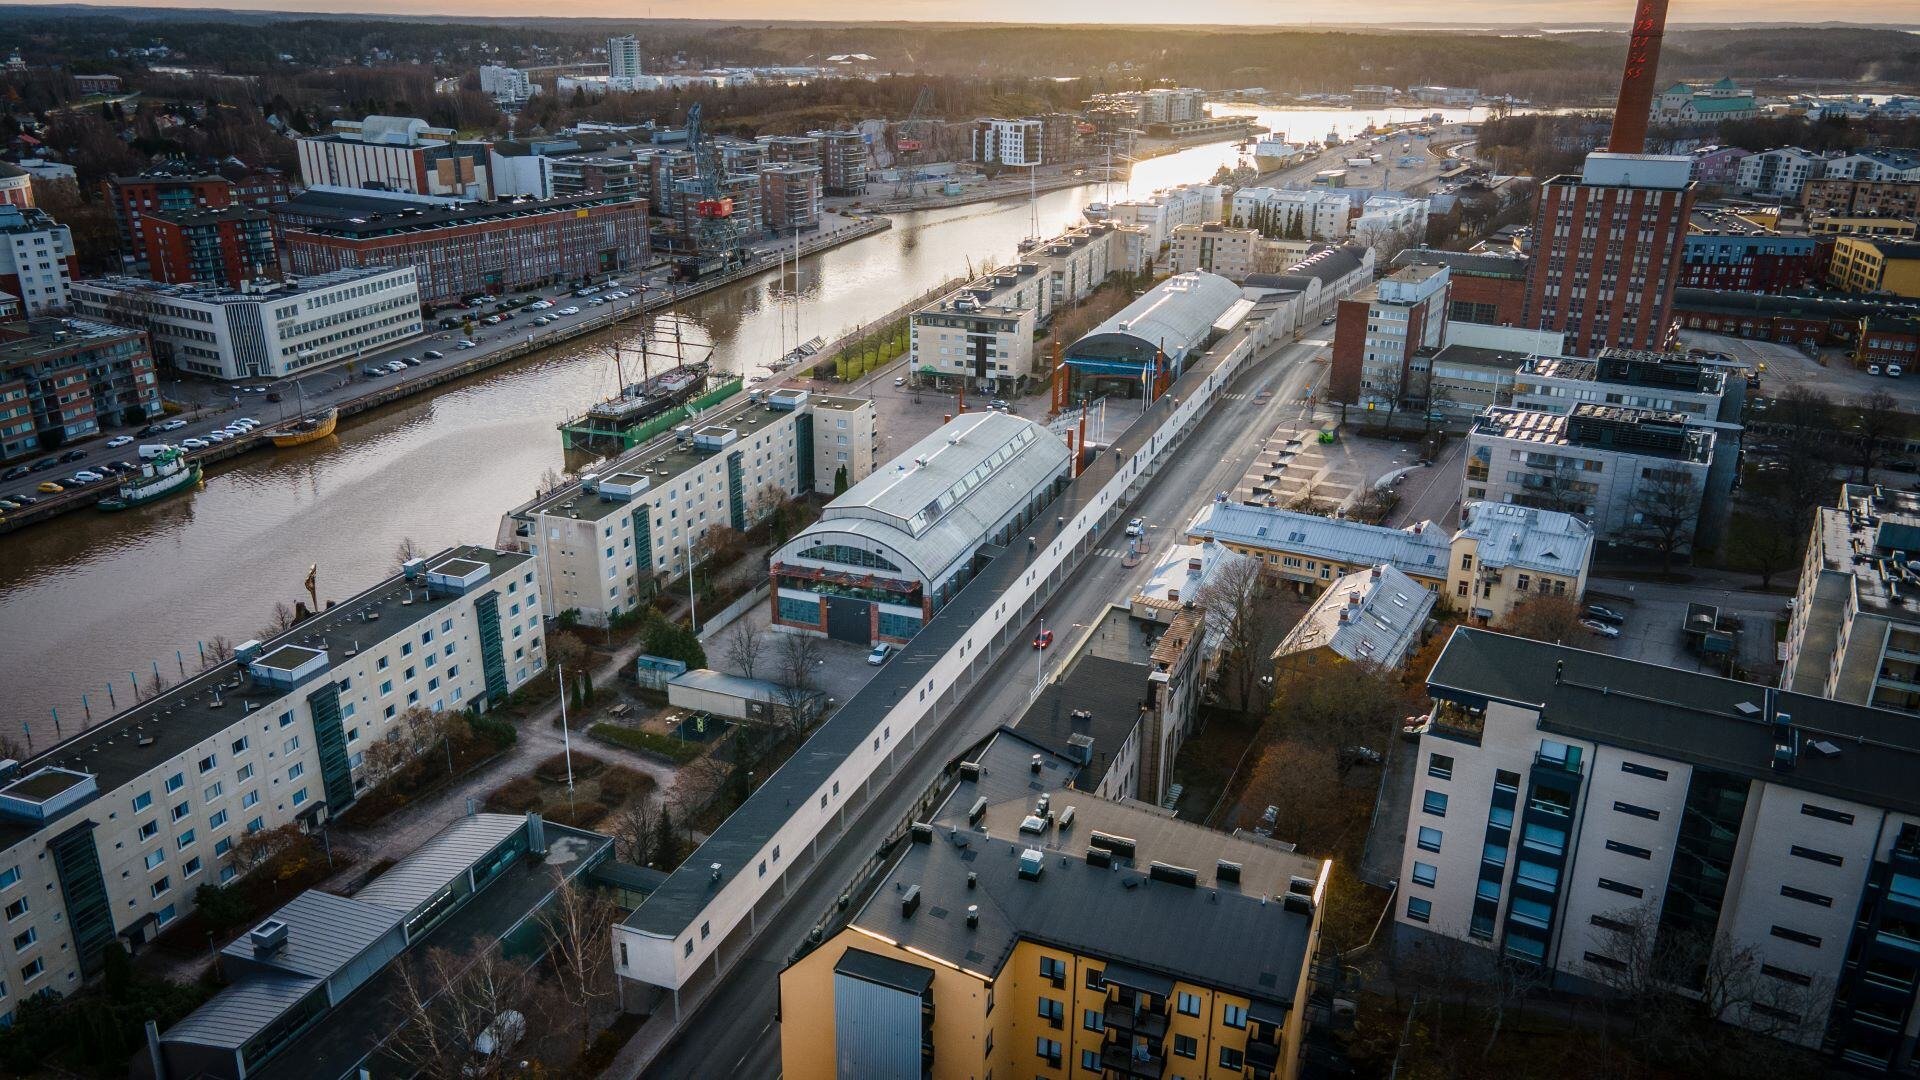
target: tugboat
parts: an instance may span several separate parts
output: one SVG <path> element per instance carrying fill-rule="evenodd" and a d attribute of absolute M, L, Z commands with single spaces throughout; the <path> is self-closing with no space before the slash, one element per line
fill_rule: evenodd
<path fill-rule="evenodd" d="M 96 504 L 100 510 L 110 512 L 122 511 L 153 502 L 198 485 L 203 476 L 202 466 L 196 461 L 189 461 L 178 447 L 169 447 L 143 466 L 138 472 L 119 484 L 117 497 L 104 498 Z"/>

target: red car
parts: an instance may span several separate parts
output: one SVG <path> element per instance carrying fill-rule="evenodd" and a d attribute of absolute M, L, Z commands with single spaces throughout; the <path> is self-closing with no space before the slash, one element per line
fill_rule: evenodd
<path fill-rule="evenodd" d="M 1044 629 L 1033 639 L 1033 647 L 1036 649 L 1045 649 L 1049 647 L 1053 640 L 1054 636 L 1054 632 L 1049 629 Z"/>

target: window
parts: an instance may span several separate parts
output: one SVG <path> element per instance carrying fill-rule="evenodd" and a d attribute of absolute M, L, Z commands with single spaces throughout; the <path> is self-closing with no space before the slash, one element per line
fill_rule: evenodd
<path fill-rule="evenodd" d="M 1429 757 L 1429 762 L 1427 771 L 1429 776 L 1444 780 L 1451 780 L 1454 763 L 1452 756 L 1433 753 Z"/>
<path fill-rule="evenodd" d="M 1800 812 L 1804 815 L 1848 825 L 1853 824 L 1855 819 L 1853 814 L 1809 803 L 1803 803 Z"/>
<path fill-rule="evenodd" d="M 1226 1026 L 1238 1029 L 1246 1027 L 1247 1013 L 1246 1007 L 1229 1003 L 1223 1007 L 1222 1021 Z"/>
<path fill-rule="evenodd" d="M 170 819 L 175 822 L 179 821 L 190 813 L 190 807 L 188 802 L 183 801 L 172 808 L 170 812 Z"/>
<path fill-rule="evenodd" d="M 250 779 L 254 772 L 254 768 L 252 764 L 248 764 L 241 767 L 236 774 L 236 782 L 243 783 Z"/>
<path fill-rule="evenodd" d="M 132 801 L 132 808 L 134 813 L 138 813 L 143 811 L 150 807 L 152 803 L 152 796 L 150 791 L 140 793 Z"/>
<path fill-rule="evenodd" d="M 1180 1014 L 1197 1017 L 1201 1015 L 1201 1000 L 1197 994 L 1182 991 L 1177 994 L 1177 1009 Z"/>
<path fill-rule="evenodd" d="M 8 904 L 4 909 L 4 916 L 9 922 L 27 913 L 30 909 L 29 899 L 23 897 Z"/>
<path fill-rule="evenodd" d="M 17 951 L 22 951 L 32 946 L 37 940 L 37 929 L 29 926 L 26 930 L 14 936 L 13 941 L 13 948 Z"/>
<path fill-rule="evenodd" d="M 183 878 L 189 878 L 197 874 L 202 870 L 203 866 L 201 858 L 196 856 L 184 864 L 183 873 Z"/>
<path fill-rule="evenodd" d="M 233 741 L 230 747 L 231 753 L 236 755 L 245 752 L 249 747 L 249 739 L 244 736 Z"/>
<path fill-rule="evenodd" d="M 1770 931 L 1771 935 L 1777 937 L 1812 947 L 1818 948 L 1821 944 L 1821 937 L 1777 925 L 1773 925 Z"/>
<path fill-rule="evenodd" d="M 1448 798 L 1447 794 L 1431 791 L 1426 791 L 1423 796 L 1423 812 L 1435 816 L 1444 817 L 1446 813 Z"/>
<path fill-rule="evenodd" d="M 1418 829 L 1417 846 L 1422 850 L 1438 853 L 1441 849 L 1443 835 L 1440 830 L 1423 826 Z"/>
<path fill-rule="evenodd" d="M 1066 968 L 1065 962 L 1056 958 L 1042 956 L 1039 962 L 1040 976 L 1050 981 L 1055 989 L 1063 988 L 1065 984 Z"/>
<path fill-rule="evenodd" d="M 1431 901 L 1423 898 L 1409 896 L 1406 909 L 1406 914 L 1409 919 L 1423 923 L 1429 922 L 1431 911 Z"/>
<path fill-rule="evenodd" d="M 1811 985 L 1812 979 L 1809 975 L 1767 964 L 1763 964 L 1760 969 L 1762 975 L 1799 986 L 1806 987 Z"/>
<path fill-rule="evenodd" d="M 249 834 L 255 833 L 261 831 L 264 827 L 264 821 L 262 816 L 256 816 L 248 821 L 245 826 L 245 832 Z"/>
<path fill-rule="evenodd" d="M 1598 879 L 1598 886 L 1603 889 L 1636 898 L 1644 897 L 1644 892 L 1642 888 L 1603 877 Z"/>
<path fill-rule="evenodd" d="M 1097 1032 L 1104 1032 L 1104 1017 L 1102 1011 L 1097 1009 L 1085 1009 L 1083 1013 L 1083 1027 L 1087 1030 Z"/>
<path fill-rule="evenodd" d="M 1591 964 L 1615 970 L 1623 970 L 1627 967 L 1625 963 L 1615 958 L 1587 950 L 1584 954 L 1585 961 Z"/>
<path fill-rule="evenodd" d="M 304 775 L 304 762 L 297 762 L 288 768 L 288 781 L 295 780 Z"/>
<path fill-rule="evenodd" d="M 216 781 L 203 789 L 203 802 L 210 802 L 222 796 L 224 788 L 221 782 Z"/>
<path fill-rule="evenodd" d="M 1084 979 L 1086 988 L 1090 990 L 1102 991 L 1106 989 L 1106 983 L 1102 969 L 1087 968 Z M 4 887 L 4 876 L 0 874 L 0 887 Z"/>
<path fill-rule="evenodd" d="M 1663 781 L 1667 780 L 1669 776 L 1667 771 L 1629 761 L 1623 761 L 1620 768 L 1623 772 Z"/>
<path fill-rule="evenodd" d="M 184 786 L 185 780 L 183 773 L 176 773 L 167 779 L 164 786 L 166 793 L 170 794 L 178 790 Z"/>
<path fill-rule="evenodd" d="M 1431 864 L 1416 861 L 1413 866 L 1412 876 L 1415 883 L 1424 886 L 1430 887 L 1434 886 L 1437 878 L 1437 868 Z"/>
<path fill-rule="evenodd" d="M 1843 865 L 1844 860 L 1842 856 L 1797 845 L 1793 845 L 1790 849 L 1790 853 L 1794 856 L 1836 867 Z"/>
<path fill-rule="evenodd" d="M 1080 1060 L 1080 1067 L 1085 1071 L 1097 1073 L 1103 1073 L 1099 1052 L 1092 1049 L 1082 1049 Z"/>
<path fill-rule="evenodd" d="M 1650 859 L 1652 853 L 1649 849 L 1612 840 L 1606 840 L 1605 846 L 1607 850 L 1628 855 L 1642 859 Z"/>
<path fill-rule="evenodd" d="M 1614 801 L 1613 806 L 1614 811 L 1649 820 L 1659 820 L 1660 816 L 1659 811 L 1620 801 Z"/>
<path fill-rule="evenodd" d="M 188 829 L 176 838 L 176 849 L 183 849 L 194 843 L 196 839 L 196 835 L 194 829 Z"/>
<path fill-rule="evenodd" d="M 259 802 L 259 795 L 257 791 L 249 791 L 242 795 L 241 804 L 241 808 L 244 810 L 252 807 Z"/>
<path fill-rule="evenodd" d="M 1780 890 L 1780 895 L 1793 899 L 1823 907 L 1832 907 L 1833 901 L 1831 897 L 1786 885 L 1781 885 Z"/>
<path fill-rule="evenodd" d="M 1062 1048 L 1059 1041 L 1044 1037 L 1037 1037 L 1036 1042 L 1036 1055 L 1047 1061 L 1049 1066 L 1057 1068 L 1061 1063 Z"/>
<path fill-rule="evenodd" d="M 1173 1052 L 1177 1056 L 1190 1059 L 1197 1058 L 1198 1045 L 1196 1037 L 1184 1035 L 1175 1035 Z"/>
<path fill-rule="evenodd" d="M 160 865 L 164 862 L 165 857 L 163 849 L 157 849 L 147 854 L 144 859 L 145 868 L 149 870 L 153 869 Z"/>
<path fill-rule="evenodd" d="M 1617 933 L 1630 933 L 1634 931 L 1634 927 L 1630 923 L 1603 915 L 1596 914 L 1590 916 L 1590 923 L 1602 929 Z"/>
<path fill-rule="evenodd" d="M 1042 996 L 1037 999 L 1037 1015 L 1041 1018 L 1048 1021 L 1051 1026 L 1057 1028 L 1062 1027 L 1064 1015 L 1064 1004 L 1058 1000 Z"/>
<path fill-rule="evenodd" d="M 295 735 L 286 740 L 283 746 L 283 752 L 290 754 L 299 750 L 301 744 L 299 735 Z"/>
<path fill-rule="evenodd" d="M 1517 790 L 1519 782 L 1519 776 L 1517 772 L 1502 770 L 1496 770 L 1495 783 L 1495 789 L 1512 792 Z"/>
<path fill-rule="evenodd" d="M 30 963 L 22 967 L 22 977 L 24 982 L 30 982 L 45 972 L 45 965 L 44 958 L 37 957 Z"/>
<path fill-rule="evenodd" d="M 171 886 L 170 877 L 162 877 L 150 885 L 150 897 L 157 898 L 170 890 Z"/>
<path fill-rule="evenodd" d="M 0 890 L 4 890 L 19 881 L 21 876 L 18 867 L 9 867 L 4 870 L 0 870 Z"/>
<path fill-rule="evenodd" d="M 217 764 L 217 755 L 210 754 L 200 759 L 197 764 L 197 771 L 202 774 L 211 771 Z"/>
<path fill-rule="evenodd" d="M 278 726 L 282 728 L 289 726 L 294 722 L 294 714 L 292 710 L 286 710 L 279 715 L 278 720 Z"/>

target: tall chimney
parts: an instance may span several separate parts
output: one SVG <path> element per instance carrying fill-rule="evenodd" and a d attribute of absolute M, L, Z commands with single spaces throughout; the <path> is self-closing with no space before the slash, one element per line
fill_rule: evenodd
<path fill-rule="evenodd" d="M 1653 100 L 1658 63 L 1669 0 L 1639 0 L 1632 27 L 1608 147 L 1612 153 L 1644 154 L 1646 137 Z"/>

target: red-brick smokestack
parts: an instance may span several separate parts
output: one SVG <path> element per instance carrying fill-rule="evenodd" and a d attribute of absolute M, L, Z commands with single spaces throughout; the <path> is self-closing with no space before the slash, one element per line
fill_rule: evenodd
<path fill-rule="evenodd" d="M 1646 137 L 1655 89 L 1654 85 L 1668 7 L 1668 0 L 1639 0 L 1632 28 L 1608 146 L 1610 152 L 1635 154 L 1644 153 Z"/>

